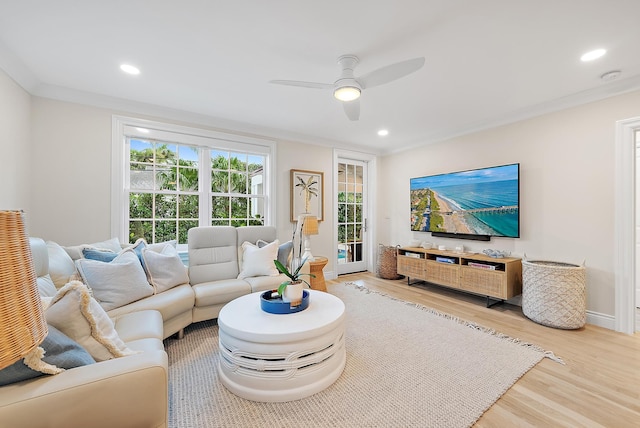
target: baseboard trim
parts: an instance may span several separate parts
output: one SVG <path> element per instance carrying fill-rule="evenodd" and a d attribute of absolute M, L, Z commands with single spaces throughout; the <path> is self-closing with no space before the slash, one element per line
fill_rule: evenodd
<path fill-rule="evenodd" d="M 586 314 L 587 316 L 586 323 L 615 331 L 615 316 L 586 310 Z M 518 306 L 522 306 L 521 300 L 523 296 L 519 295 L 513 298 L 508 300 L 507 302 Z M 334 271 L 325 271 L 324 273 L 325 279 L 329 280 L 338 278 Z"/>
<path fill-rule="evenodd" d="M 615 317 L 611 315 L 604 314 L 591 311 L 587 311 L 587 323 L 590 324 L 616 331 L 615 330 Z"/>

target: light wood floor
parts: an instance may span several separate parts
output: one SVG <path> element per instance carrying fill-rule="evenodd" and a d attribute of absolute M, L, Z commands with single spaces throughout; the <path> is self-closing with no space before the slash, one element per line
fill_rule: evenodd
<path fill-rule="evenodd" d="M 443 311 L 531 343 L 553 352 L 564 360 L 566 366 L 545 358 L 524 376 L 494 405 L 485 413 L 475 426 L 481 427 L 640 427 L 640 333 L 629 335 L 590 325 L 578 330 L 562 330 L 545 327 L 528 320 L 523 314 L 519 306 L 504 304 L 486 308 L 484 298 L 424 283 L 408 286 L 406 280 L 391 281 L 377 278 L 373 273 L 342 275 L 336 280 L 326 281 L 330 284 L 352 281 L 364 284 L 368 288 Z"/>

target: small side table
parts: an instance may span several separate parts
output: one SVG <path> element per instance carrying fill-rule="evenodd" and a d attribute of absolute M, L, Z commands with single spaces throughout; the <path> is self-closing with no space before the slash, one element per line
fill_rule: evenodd
<path fill-rule="evenodd" d="M 327 292 L 323 269 L 328 262 L 328 257 L 316 256 L 313 261 L 309 261 L 310 269 L 310 273 L 316 276 L 310 278 L 311 289 Z"/>

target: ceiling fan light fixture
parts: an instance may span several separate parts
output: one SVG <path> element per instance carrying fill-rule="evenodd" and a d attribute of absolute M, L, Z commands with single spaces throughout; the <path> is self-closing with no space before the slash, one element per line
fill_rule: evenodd
<path fill-rule="evenodd" d="M 361 94 L 361 90 L 359 88 L 352 86 L 342 86 L 344 87 L 337 88 L 334 92 L 334 97 L 341 101 L 346 101 L 346 102 L 355 100 L 359 98 Z"/>

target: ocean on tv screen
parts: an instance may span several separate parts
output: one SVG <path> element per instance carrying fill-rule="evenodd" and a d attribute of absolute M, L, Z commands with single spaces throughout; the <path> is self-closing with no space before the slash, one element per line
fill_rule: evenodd
<path fill-rule="evenodd" d="M 485 170 L 477 170 L 458 173 L 412 179 L 411 186 L 411 214 L 413 231 L 437 232 L 512 237 L 519 237 L 519 189 L 517 165 L 510 166 L 491 168 L 490 171 L 500 168 L 509 170 L 498 170 L 496 174 L 487 174 Z"/>

